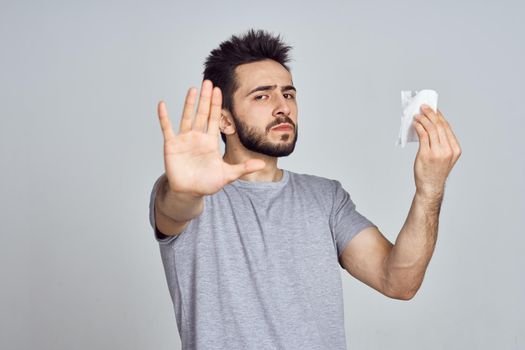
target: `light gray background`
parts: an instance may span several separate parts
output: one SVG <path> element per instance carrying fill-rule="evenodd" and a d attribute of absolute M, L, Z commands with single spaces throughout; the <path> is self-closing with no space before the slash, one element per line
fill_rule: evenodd
<path fill-rule="evenodd" d="M 204 57 L 222 41 L 249 28 L 263 28 L 282 35 L 293 48 L 292 74 L 298 90 L 300 136 L 295 152 L 278 163 L 282 168 L 341 180 L 363 214 L 372 219 L 392 242 L 406 219 L 414 191 L 413 164 L 418 144 L 413 142 L 404 149 L 394 147 L 401 117 L 400 90 L 430 88 L 439 91 L 438 105 L 453 127 L 464 152 L 447 181 L 437 246 L 422 286 L 415 298 L 407 302 L 389 299 L 340 270 L 343 276 L 347 338 L 350 349 L 525 349 L 524 257 L 523 252 L 524 168 L 524 6 L 518 1 L 481 2 L 469 1 L 384 1 L 348 2 L 322 1 L 313 6 L 300 1 L 224 2 L 175 1 L 2 2 L 0 14 L 1 37 L 0 76 L 1 246 L 0 349 L 179 349 L 180 343 L 157 244 L 148 221 L 148 201 L 152 184 L 163 171 L 162 136 L 156 113 L 157 101 L 166 100 L 173 124 L 178 125 L 185 90 L 201 83 Z"/>

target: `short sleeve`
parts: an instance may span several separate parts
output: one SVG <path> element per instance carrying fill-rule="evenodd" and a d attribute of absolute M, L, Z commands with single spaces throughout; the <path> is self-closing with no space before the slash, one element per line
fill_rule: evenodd
<path fill-rule="evenodd" d="M 179 235 L 173 236 L 168 236 L 161 233 L 156 226 L 155 217 L 155 200 L 157 191 L 157 187 L 160 183 L 162 176 L 160 176 L 154 184 L 151 193 L 150 197 L 149 210 L 149 216 L 150 224 L 154 232 L 154 236 L 157 241 L 162 244 L 166 244 L 176 239 Z"/>
<path fill-rule="evenodd" d="M 344 249 L 353 237 L 366 227 L 377 226 L 356 210 L 356 206 L 348 192 L 343 188 L 340 182 L 336 180 L 332 180 L 334 185 L 333 200 L 333 205 L 330 217 L 330 225 L 336 244 L 338 260 Z"/>

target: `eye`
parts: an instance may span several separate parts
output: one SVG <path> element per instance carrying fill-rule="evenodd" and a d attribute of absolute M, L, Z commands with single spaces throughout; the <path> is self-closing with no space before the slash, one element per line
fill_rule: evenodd
<path fill-rule="evenodd" d="M 292 94 L 285 93 L 284 96 L 287 96 L 288 94 L 289 98 L 289 99 L 293 99 L 296 97 Z"/>
<path fill-rule="evenodd" d="M 262 97 L 269 96 L 267 95 L 257 95 L 259 96 L 255 96 L 254 99 L 257 100 L 262 100 Z"/>

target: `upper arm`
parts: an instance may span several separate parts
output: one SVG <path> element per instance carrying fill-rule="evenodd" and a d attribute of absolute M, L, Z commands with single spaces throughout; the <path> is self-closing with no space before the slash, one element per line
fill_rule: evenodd
<path fill-rule="evenodd" d="M 354 277 L 385 295 L 392 297 L 388 287 L 386 271 L 386 261 L 393 245 L 375 226 L 371 226 L 362 230 L 354 237 L 350 241 L 346 246 L 340 256 L 340 264 Z"/>

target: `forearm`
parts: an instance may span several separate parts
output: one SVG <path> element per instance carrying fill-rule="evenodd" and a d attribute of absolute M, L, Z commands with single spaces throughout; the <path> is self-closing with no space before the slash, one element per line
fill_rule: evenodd
<path fill-rule="evenodd" d="M 410 298 L 416 293 L 421 284 L 428 265 L 434 250 L 437 238 L 440 209 L 444 191 L 431 195 L 424 195 L 416 190 L 408 216 L 386 261 L 386 275 L 390 291 L 394 294 Z"/>
<path fill-rule="evenodd" d="M 204 207 L 204 196 L 197 196 L 187 193 L 181 193 L 172 191 L 169 186 L 166 176 L 164 175 L 160 181 L 157 189 L 156 202 L 155 204 L 157 209 L 164 215 L 176 221 L 181 222 L 188 221 L 200 215 Z"/>

